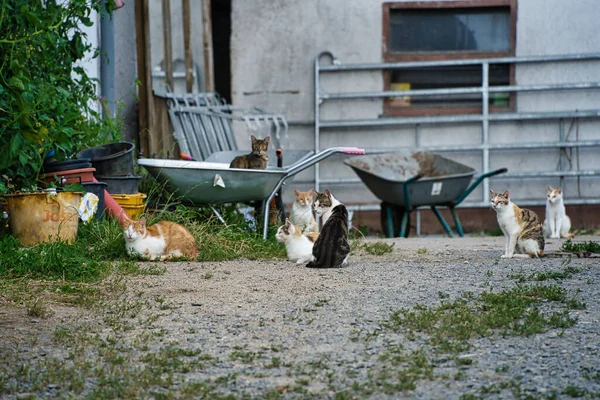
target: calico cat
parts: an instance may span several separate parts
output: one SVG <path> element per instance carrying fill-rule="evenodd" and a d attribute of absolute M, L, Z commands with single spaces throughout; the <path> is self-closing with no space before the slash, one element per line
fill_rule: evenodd
<path fill-rule="evenodd" d="M 309 262 L 305 267 L 312 268 L 336 268 L 344 266 L 347 262 L 350 251 L 350 244 L 348 240 L 348 213 L 346 207 L 341 203 L 332 208 L 326 223 L 323 226 L 319 236 L 313 246 L 312 253 L 314 260 Z"/>
<path fill-rule="evenodd" d="M 124 234 L 126 250 L 129 255 L 138 256 L 151 260 L 165 260 L 171 258 L 185 257 L 191 259 L 197 258 L 197 251 L 195 239 L 191 233 L 183 226 L 179 224 L 167 221 L 161 221 L 151 226 L 147 227 L 145 218 L 142 218 L 138 221 L 128 220 L 124 225 Z"/>
<path fill-rule="evenodd" d="M 545 244 L 543 228 L 536 213 L 528 209 L 521 208 L 510 201 L 509 192 L 508 190 L 501 194 L 496 193 L 490 189 L 491 195 L 491 202 L 492 208 L 496 211 L 498 223 L 504 234 L 505 238 L 505 251 L 501 258 L 509 258 L 518 257 L 522 258 L 537 257 L 544 256 L 543 252 Z M 514 254 L 516 249 L 522 254 Z"/>
<path fill-rule="evenodd" d="M 341 204 L 333 195 L 327 188 L 322 193 L 314 191 L 315 195 L 315 199 L 313 205 L 313 207 L 316 213 L 321 216 L 323 226 L 325 225 L 332 212 L 333 208 Z"/>
<path fill-rule="evenodd" d="M 252 135 L 251 138 L 251 145 L 252 151 L 248 154 L 235 157 L 230 164 L 230 168 L 251 169 L 266 169 L 268 162 L 268 148 L 270 139 L 270 135 L 261 140 Z"/>
<path fill-rule="evenodd" d="M 295 189 L 295 200 L 292 206 L 292 209 L 290 217 L 292 223 L 298 227 L 303 233 L 318 232 L 318 227 L 312 210 L 314 189 L 304 192 Z"/>
<path fill-rule="evenodd" d="M 554 188 L 548 185 L 546 209 L 545 213 L 546 217 L 544 224 L 544 232 L 546 237 L 551 238 L 572 238 L 575 236 L 569 233 L 571 226 L 570 218 L 566 214 L 561 187 Z"/>
<path fill-rule="evenodd" d="M 289 219 L 286 219 L 285 224 L 278 229 L 276 236 L 277 241 L 285 244 L 288 259 L 297 262 L 298 265 L 306 262 L 312 261 L 313 259 L 312 251 L 314 243 L 318 234 L 303 235 L 300 229 L 291 223 Z"/>

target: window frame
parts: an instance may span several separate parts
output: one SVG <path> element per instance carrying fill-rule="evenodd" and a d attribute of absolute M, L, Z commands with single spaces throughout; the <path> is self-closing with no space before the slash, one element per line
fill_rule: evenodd
<path fill-rule="evenodd" d="M 382 4 L 382 57 L 385 62 L 433 61 L 442 60 L 458 60 L 465 59 L 515 57 L 516 41 L 517 0 L 452 0 L 450 1 L 421 1 L 399 2 L 387 2 Z M 508 51 L 485 51 L 436 52 L 420 53 L 393 53 L 387 49 L 390 38 L 390 14 L 392 10 L 397 10 L 467 8 L 487 8 L 490 7 L 510 7 L 510 26 L 509 47 Z M 412 116 L 458 114 L 473 114 L 482 112 L 481 106 L 474 106 L 460 105 L 439 107 L 431 106 L 415 106 L 405 107 L 393 106 L 391 99 L 385 97 L 383 110 L 385 116 Z M 510 92 L 507 106 L 489 106 L 489 112 L 506 112 L 515 110 L 516 96 L 514 92 Z M 390 92 L 392 71 L 384 69 L 383 76 L 384 90 Z M 509 85 L 515 85 L 515 64 L 509 64 Z"/>

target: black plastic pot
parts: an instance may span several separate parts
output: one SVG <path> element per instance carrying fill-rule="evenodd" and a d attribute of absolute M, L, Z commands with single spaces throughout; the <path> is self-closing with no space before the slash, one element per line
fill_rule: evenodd
<path fill-rule="evenodd" d="M 133 152 L 135 145 L 130 142 L 117 142 L 103 145 L 84 150 L 77 154 L 77 159 L 91 159 L 92 166 L 96 169 L 96 174 L 102 176 L 118 175 L 122 176 L 127 175 L 132 175 L 134 166 L 133 159 Z"/>
<path fill-rule="evenodd" d="M 108 185 L 106 189 L 110 194 L 138 194 L 139 183 L 142 177 L 140 176 L 126 175 L 128 176 L 105 176 L 95 175 L 96 179 L 99 181 L 104 182 Z"/>
<path fill-rule="evenodd" d="M 93 167 L 89 158 L 79 158 L 74 160 L 58 161 L 51 161 L 43 163 L 43 172 L 45 173 L 58 172 L 62 171 L 89 168 Z"/>
<path fill-rule="evenodd" d="M 98 206 L 96 211 L 94 215 L 94 220 L 99 221 L 103 219 L 104 213 L 106 208 L 105 205 L 105 189 L 107 188 L 107 184 L 104 182 L 83 182 L 82 185 L 86 191 L 95 194 L 99 199 Z"/>

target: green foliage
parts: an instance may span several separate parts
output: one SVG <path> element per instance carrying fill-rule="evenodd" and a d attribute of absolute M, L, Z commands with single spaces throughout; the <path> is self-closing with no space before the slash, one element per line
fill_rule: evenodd
<path fill-rule="evenodd" d="M 102 11 L 105 6 L 112 10 L 114 3 L 101 0 L 71 0 L 67 2 L 54 0 L 28 2 L 20 0 L 0 0 L 0 52 L 3 56 L 0 67 L 0 169 L 4 181 L 11 181 L 17 189 L 35 186 L 45 156 L 54 148 L 57 161 L 69 158 L 83 148 L 105 142 L 114 133 L 102 128 L 107 124 L 91 106 L 96 100 L 95 89 L 97 82 L 88 77 L 78 62 L 89 56 L 93 49 L 81 27 L 92 26 L 91 14 L 93 10 Z M 4 185 L 0 192 L 5 192 L 9 189 Z M 97 50 L 91 57 L 98 57 Z"/>
<path fill-rule="evenodd" d="M 592 241 L 580 242 L 574 242 L 570 239 L 567 239 L 562 245 L 559 250 L 564 252 L 579 253 L 600 253 L 600 243 Z"/>

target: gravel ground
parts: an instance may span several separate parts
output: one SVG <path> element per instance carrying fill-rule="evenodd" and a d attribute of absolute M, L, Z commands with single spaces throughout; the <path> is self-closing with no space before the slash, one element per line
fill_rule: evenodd
<path fill-rule="evenodd" d="M 173 347 L 197 349 L 217 361 L 183 375 L 182 381 L 212 381 L 221 376 L 217 392 L 260 398 L 282 396 L 286 398 L 405 398 L 450 399 L 474 395 L 487 398 L 568 398 L 571 394 L 591 398 L 600 396 L 600 259 L 566 258 L 545 258 L 537 260 L 500 259 L 504 238 L 474 237 L 456 239 L 436 237 L 384 240 L 394 244 L 393 252 L 381 256 L 353 254 L 346 269 L 312 270 L 284 261 L 257 261 L 243 260 L 201 263 L 167 263 L 165 275 L 127 277 L 128 298 L 160 300 L 130 320 L 133 326 L 116 336 L 124 343 L 132 343 L 145 332 L 162 332 L 159 340 L 147 340 L 150 348 Z M 462 366 L 451 360 L 437 362 L 432 378 L 419 380 L 413 390 L 391 390 L 384 387 L 394 367 L 379 358 L 397 343 L 414 350 L 420 346 L 399 333 L 382 330 L 382 322 L 387 321 L 394 310 L 419 304 L 438 305 L 441 292 L 452 301 L 465 292 L 497 291 L 515 286 L 515 275 L 543 271 L 562 271 L 566 264 L 581 269 L 569 279 L 560 280 L 559 284 L 587 306 L 585 310 L 570 310 L 569 315 L 578 319 L 573 327 L 524 337 L 496 336 L 472 340 L 472 347 L 459 357 L 471 361 Z M 46 358 L 64 356 L 65 349 L 46 338 L 55 326 L 95 320 L 93 315 L 77 315 L 70 309 L 58 309 L 50 320 L 42 321 L 25 318 L 10 320 L 9 313 L 0 313 L 0 327 L 8 333 L 0 343 L 20 354 L 42 352 Z M 547 254 L 560 247 L 560 241 L 547 242 Z M 151 324 L 139 324 L 142 316 L 156 315 Z M 34 344 L 26 345 L 25 335 L 37 338 Z M 109 329 L 99 321 L 99 331 L 108 335 Z M 491 385 L 505 387 L 489 393 Z M 377 389 L 367 391 L 359 389 L 367 386 Z M 48 388 L 43 396 L 53 397 Z M 595 236 L 584 240 L 600 240 Z"/>

